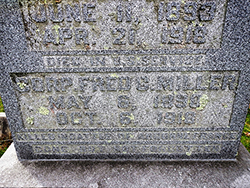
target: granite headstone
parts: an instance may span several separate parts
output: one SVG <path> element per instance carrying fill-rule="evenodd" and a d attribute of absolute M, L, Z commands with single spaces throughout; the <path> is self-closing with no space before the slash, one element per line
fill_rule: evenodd
<path fill-rule="evenodd" d="M 12 133 L 19 160 L 193 160 L 234 160 L 237 154 L 245 118 L 250 99 L 249 32 L 249 0 L 195 0 L 191 1 L 181 0 L 170 1 L 144 0 L 123 1 L 117 0 L 46 0 L 34 1 L 0 0 L 1 63 L 1 94 Z"/>

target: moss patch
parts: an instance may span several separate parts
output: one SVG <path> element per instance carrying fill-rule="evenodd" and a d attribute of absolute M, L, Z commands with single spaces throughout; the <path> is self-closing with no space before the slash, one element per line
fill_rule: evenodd
<path fill-rule="evenodd" d="M 248 113 L 246 119 L 245 124 L 242 135 L 241 139 L 241 143 L 245 146 L 248 151 L 250 152 L 250 109 L 248 109 Z"/>
<path fill-rule="evenodd" d="M 1 96 L 0 98 L 0 112 L 4 112 L 4 107 L 3 106 Z"/>

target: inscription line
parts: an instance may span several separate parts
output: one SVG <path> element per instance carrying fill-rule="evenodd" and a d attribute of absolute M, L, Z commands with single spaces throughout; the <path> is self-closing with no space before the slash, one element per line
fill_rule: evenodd
<path fill-rule="evenodd" d="M 146 131 L 150 132 L 151 131 L 155 132 L 160 131 L 158 132 L 165 131 L 179 131 L 183 130 L 188 131 L 209 131 L 207 132 L 214 131 L 234 131 L 236 130 L 232 130 L 229 126 L 228 128 L 222 127 L 223 128 L 219 127 L 209 128 L 211 127 L 203 128 L 202 127 L 196 128 L 191 128 L 185 127 L 187 128 L 97 128 L 79 129 L 23 129 L 22 132 L 42 132 L 46 131 L 53 132 L 58 132 L 56 131 L 64 132 L 65 130 L 70 131 L 84 131 L 93 132 L 97 131 L 104 132 L 122 132 L 129 131 L 127 132 L 140 131 Z"/>
<path fill-rule="evenodd" d="M 154 141 L 127 141 L 119 142 L 119 141 L 109 143 L 105 141 L 101 142 L 76 142 L 72 141 L 64 142 L 41 142 L 26 142 L 24 143 L 41 144 L 49 144 L 47 145 L 62 144 L 73 145 L 75 144 L 80 145 L 78 144 L 89 145 L 97 145 L 95 146 L 102 145 L 107 145 L 105 146 L 112 145 L 129 145 L 127 144 L 136 145 L 162 145 L 162 144 L 166 145 L 185 144 L 192 144 L 201 145 L 201 146 L 205 144 L 224 144 L 230 142 L 228 141 L 232 142 L 232 140 L 228 140 L 224 141 L 202 141 L 198 142 L 192 141 L 162 141 L 158 142 Z M 18 142 L 23 143 L 25 142 L 22 142 L 18 141 Z"/>
<path fill-rule="evenodd" d="M 217 50 L 213 49 L 209 49 L 183 50 L 156 50 L 150 49 L 152 50 L 106 50 L 86 51 L 81 50 L 77 51 L 40 51 L 39 54 L 40 52 L 43 56 L 62 55 L 115 55 L 113 54 L 122 55 L 189 55 L 207 54 L 209 52 L 213 53 L 214 52 Z"/>
<path fill-rule="evenodd" d="M 103 67 L 99 68 L 58 68 L 52 69 L 34 70 L 33 72 L 20 70 L 20 72 L 15 70 L 14 72 L 11 72 L 11 74 L 20 73 L 64 73 L 68 72 L 73 73 L 104 73 L 123 72 L 182 72 L 184 71 L 191 72 L 195 70 L 197 72 L 209 71 L 213 71 L 213 69 L 208 67 L 199 67 L 195 68 L 191 67 L 145 67 L 118 67 L 108 68 Z M 237 71 L 240 73 L 239 69 L 237 67 L 235 68 L 231 68 L 225 71 Z M 225 70 L 225 68 L 218 68 L 215 72 Z"/>

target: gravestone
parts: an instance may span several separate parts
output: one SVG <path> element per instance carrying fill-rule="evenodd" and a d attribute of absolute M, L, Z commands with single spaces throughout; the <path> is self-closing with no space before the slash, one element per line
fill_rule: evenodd
<path fill-rule="evenodd" d="M 237 155 L 241 134 L 250 100 L 249 31 L 249 1 L 242 0 L 160 1 L 141 0 L 129 1 L 108 0 L 96 1 L 51 0 L 31 1 L 1 0 L 0 8 L 1 36 L 1 94 L 19 160 L 200 160 L 234 160 Z"/>

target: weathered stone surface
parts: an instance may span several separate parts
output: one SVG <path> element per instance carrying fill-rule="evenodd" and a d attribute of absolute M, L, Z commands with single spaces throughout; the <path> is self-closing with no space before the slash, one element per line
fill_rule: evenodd
<path fill-rule="evenodd" d="M 20 160 L 59 160 L 63 159 L 80 160 L 234 160 L 237 154 L 241 133 L 250 99 L 249 32 L 249 1 L 221 1 L 217 0 L 209 1 L 118 1 L 114 0 L 94 1 L 13 1 L 1 0 L 0 11 L 2 27 L 1 64 L 1 94 L 17 151 Z"/>
<path fill-rule="evenodd" d="M 119 188 L 130 187 L 138 188 L 143 187 L 161 187 L 165 188 L 180 187 L 212 187 L 219 188 L 223 187 L 234 188 L 248 188 L 250 183 L 250 155 L 243 145 L 240 145 L 239 150 L 239 154 L 235 162 L 148 162 L 96 162 L 70 161 L 58 161 L 20 162 L 17 158 L 13 143 L 0 160 L 1 187 L 75 187 L 98 188 L 102 188 L 115 187 Z"/>

